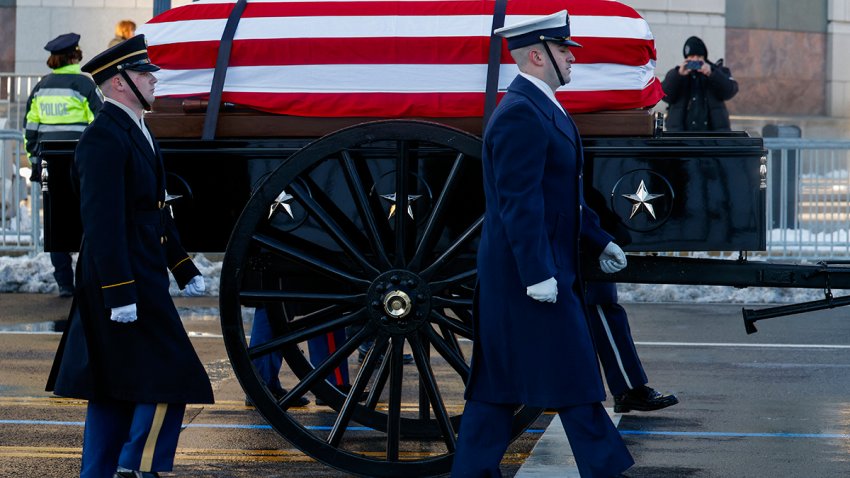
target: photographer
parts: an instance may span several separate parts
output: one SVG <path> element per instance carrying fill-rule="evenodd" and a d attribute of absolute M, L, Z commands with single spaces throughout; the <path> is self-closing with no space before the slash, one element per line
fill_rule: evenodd
<path fill-rule="evenodd" d="M 738 91 L 738 84 L 732 77 L 730 70 L 724 66 L 722 58 L 715 63 L 709 62 L 706 45 L 700 38 L 693 36 L 687 39 L 683 48 L 684 59 L 680 65 L 671 69 L 663 80 L 662 87 L 666 95 L 663 100 L 669 104 L 666 125 L 667 131 L 731 131 L 729 114 L 724 102 L 734 97 Z"/>

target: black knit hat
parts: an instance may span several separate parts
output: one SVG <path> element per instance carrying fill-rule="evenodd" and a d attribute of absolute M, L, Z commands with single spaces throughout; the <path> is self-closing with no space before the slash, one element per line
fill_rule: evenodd
<path fill-rule="evenodd" d="M 683 56 L 687 57 L 691 55 L 699 55 L 704 57 L 707 59 L 708 55 L 706 45 L 700 38 L 695 36 L 692 36 L 686 40 L 683 49 Z"/>

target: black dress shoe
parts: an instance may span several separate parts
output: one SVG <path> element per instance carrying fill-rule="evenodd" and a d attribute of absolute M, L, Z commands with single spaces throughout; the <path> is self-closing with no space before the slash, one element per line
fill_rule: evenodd
<path fill-rule="evenodd" d="M 146 472 L 127 470 L 122 471 L 117 471 L 113 476 L 113 478 L 158 478 L 161 476 L 157 473 L 153 472 Z"/>
<path fill-rule="evenodd" d="M 633 410 L 640 411 L 651 411 L 663 409 L 676 404 L 679 402 L 676 396 L 671 394 L 662 394 L 648 386 L 643 385 L 614 397 L 614 413 L 626 413 Z"/>
<path fill-rule="evenodd" d="M 352 386 L 349 384 L 344 384 L 344 385 L 337 387 L 339 391 L 345 395 L 347 395 L 350 393 Z M 367 399 L 369 394 L 370 393 L 368 389 L 364 389 L 361 393 L 357 400 L 361 402 Z M 323 400 L 317 396 L 315 401 L 317 405 L 322 406 L 328 404 Z"/>
<path fill-rule="evenodd" d="M 295 400 L 295 402 L 290 406 L 297 407 L 302 407 L 308 405 L 311 401 L 306 397 L 302 396 Z M 271 391 L 272 395 L 276 401 L 280 401 L 288 392 L 285 388 L 280 390 L 275 390 Z M 245 402 L 245 406 L 253 406 L 253 402 L 246 395 Z"/>
<path fill-rule="evenodd" d="M 72 286 L 60 286 L 59 289 L 59 297 L 62 298 L 69 298 L 73 296 L 74 294 L 74 287 Z"/>

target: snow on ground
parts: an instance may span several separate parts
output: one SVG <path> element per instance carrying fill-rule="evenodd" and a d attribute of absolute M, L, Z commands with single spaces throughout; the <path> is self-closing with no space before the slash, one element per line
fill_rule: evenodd
<path fill-rule="evenodd" d="M 620 302 L 660 302 L 768 304 L 773 303 L 793 303 L 814 300 L 823 298 L 823 292 L 818 289 L 764 288 L 751 288 L 741 289 L 725 286 L 700 286 L 644 284 L 619 284 Z M 57 293 L 57 288 L 52 276 L 52 267 L 48 253 L 42 253 L 35 256 L 5 257 L 0 255 L 0 292 L 49 293 Z M 194 260 L 205 279 L 208 295 L 218 296 L 222 262 L 211 261 L 201 254 L 194 254 Z M 172 277 L 170 292 L 175 296 L 180 293 Z M 833 291 L 837 297 L 850 293 L 846 291 Z"/>
<path fill-rule="evenodd" d="M 48 252 L 32 256 L 22 256 L 16 257 L 0 256 L 0 292 L 43 293 L 57 293 L 58 289 L 52 275 L 53 269 Z M 217 296 L 219 292 L 219 279 L 221 271 L 222 263 L 211 261 L 201 254 L 194 254 L 193 260 L 204 277 L 207 294 Z M 179 289 L 171 277 L 170 291 L 172 295 L 179 295 Z M 72 254 L 75 268 L 77 254 Z"/>

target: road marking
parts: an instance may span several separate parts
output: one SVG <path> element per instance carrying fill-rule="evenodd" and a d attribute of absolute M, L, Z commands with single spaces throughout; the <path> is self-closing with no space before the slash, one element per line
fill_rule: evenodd
<path fill-rule="evenodd" d="M 0 406 L 64 406 L 83 407 L 87 406 L 87 400 L 59 397 L 0 397 Z M 252 410 L 256 407 L 246 405 L 240 400 L 220 400 L 213 404 L 187 404 L 187 410 L 231 411 L 236 410 Z M 332 411 L 331 407 L 311 404 L 303 407 L 290 407 L 293 411 L 324 412 Z M 419 412 L 419 403 L 406 402 L 401 404 L 401 412 Z M 445 406 L 448 413 L 460 414 L 463 410 L 463 403 Z M 388 408 L 387 403 L 379 403 L 374 410 L 386 412 Z"/>
<path fill-rule="evenodd" d="M 233 429 L 247 429 L 268 430 L 272 429 L 271 425 L 265 424 L 242 424 L 226 423 L 222 424 L 200 423 L 183 424 L 181 428 Z M 58 426 L 72 426 L 81 427 L 85 425 L 85 421 L 62 421 L 40 420 L 17 420 L 1 419 L 0 425 L 35 425 Z M 302 427 L 312 431 L 328 431 L 332 430 L 332 426 L 311 425 Z M 376 431 L 369 427 L 359 426 L 350 426 L 345 429 L 351 431 Z M 538 429 L 526 429 L 524 433 L 535 434 L 543 433 L 546 430 Z"/>
<path fill-rule="evenodd" d="M 700 437 L 744 438 L 754 437 L 759 438 L 806 438 L 829 439 L 845 439 L 850 438 L 850 434 L 812 433 L 758 433 L 736 432 L 695 432 L 673 431 L 623 430 L 619 430 L 622 435 L 644 435 L 667 436 Z"/>
<path fill-rule="evenodd" d="M 297 450 L 245 449 L 204 449 L 178 448 L 175 457 L 175 461 L 182 462 L 204 462 L 217 461 L 232 462 L 236 461 L 247 462 L 315 462 L 314 459 Z M 82 451 L 80 447 L 43 447 L 21 446 L 0 446 L 0 457 L 31 458 L 72 458 L 79 459 Z M 399 459 L 404 460 L 425 459 L 445 455 L 437 452 L 412 452 L 399 451 Z M 528 458 L 528 453 L 506 453 L 503 463 L 515 465 L 522 463 Z M 353 454 L 379 460 L 387 456 L 384 452 L 352 452 Z"/>
<path fill-rule="evenodd" d="M 533 448 L 527 459 L 521 466 L 514 478 L 543 478 L 547 477 L 576 478 L 580 477 L 571 448 L 559 417 L 556 413 L 545 431 Z M 605 408 L 616 427 L 619 423 L 622 414 L 615 414 L 612 408 Z"/>
<path fill-rule="evenodd" d="M 799 349 L 834 349 L 839 350 L 846 349 L 850 349 L 850 345 L 812 344 L 786 344 L 764 343 L 718 343 L 708 342 L 704 343 L 690 342 L 635 342 L 636 345 L 653 346 L 690 347 L 724 347 L 733 348 L 737 347 L 746 348 L 776 348 Z"/>

